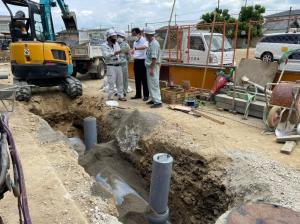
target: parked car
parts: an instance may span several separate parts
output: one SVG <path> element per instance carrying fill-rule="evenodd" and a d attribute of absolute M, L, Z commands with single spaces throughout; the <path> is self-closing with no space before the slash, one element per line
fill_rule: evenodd
<path fill-rule="evenodd" d="M 279 70 L 285 69 L 286 70 L 296 72 L 300 72 L 300 50 L 298 51 L 297 51 L 291 54 L 288 58 L 288 62 L 285 66 L 284 63 L 281 63 L 279 67 Z"/>
<path fill-rule="evenodd" d="M 255 57 L 262 60 L 262 61 L 267 62 L 278 61 L 285 52 L 292 50 L 299 49 L 300 47 L 300 33 L 278 33 L 276 34 L 269 34 L 263 37 L 257 45 L 256 48 Z"/>

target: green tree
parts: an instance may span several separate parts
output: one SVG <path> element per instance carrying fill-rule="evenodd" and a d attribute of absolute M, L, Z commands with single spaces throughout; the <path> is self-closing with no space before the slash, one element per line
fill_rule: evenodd
<path fill-rule="evenodd" d="M 237 20 L 235 18 L 231 17 L 231 16 L 228 9 L 220 9 L 216 8 L 215 11 L 208 13 L 202 15 L 201 20 L 202 18 L 202 21 L 198 23 L 197 28 L 200 29 L 204 29 L 203 24 L 208 23 L 213 23 L 214 17 L 215 12 L 216 12 L 216 22 L 222 22 L 233 23 Z M 228 36 L 232 36 L 234 33 L 234 26 L 227 26 L 226 29 L 226 35 Z M 223 26 L 218 25 L 217 27 L 216 25 L 214 31 L 219 33 L 223 33 Z"/>
<path fill-rule="evenodd" d="M 238 36 L 247 38 L 249 27 L 249 22 L 252 21 L 257 21 L 255 22 L 263 21 L 263 15 L 265 12 L 265 7 L 259 5 L 251 6 L 242 7 L 239 16 L 239 25 Z M 220 9 L 216 8 L 215 11 L 207 13 L 202 15 L 201 20 L 196 27 L 199 29 L 203 29 L 204 27 L 200 25 L 207 23 L 212 23 L 214 19 L 214 15 L 216 11 L 216 22 L 220 22 L 235 23 L 237 18 L 232 17 L 229 13 L 229 9 Z M 256 23 L 252 25 L 251 31 L 252 37 L 262 36 L 262 23 Z M 226 34 L 229 38 L 234 36 L 235 26 L 231 25 L 226 27 Z M 215 32 L 223 33 L 223 26 L 215 26 Z"/>
<path fill-rule="evenodd" d="M 239 19 L 239 36 L 244 37 L 246 37 L 248 34 L 249 26 L 249 22 L 252 21 L 263 21 L 263 15 L 265 12 L 265 7 L 264 7 L 260 5 L 254 5 L 256 6 L 252 6 L 242 7 L 240 12 Z M 252 37 L 262 36 L 262 24 L 260 23 L 254 23 L 256 24 L 252 24 L 252 30 L 251 28 Z"/>

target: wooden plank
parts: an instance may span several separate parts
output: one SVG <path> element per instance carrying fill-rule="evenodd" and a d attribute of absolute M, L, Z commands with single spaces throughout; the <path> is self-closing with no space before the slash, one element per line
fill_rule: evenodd
<path fill-rule="evenodd" d="M 212 121 L 219 124 L 223 125 L 226 123 L 222 121 L 220 121 L 198 110 L 194 109 L 193 109 L 190 107 L 179 105 L 169 105 L 168 109 L 175 110 L 191 114 L 192 115 L 199 117 L 203 117 Z"/>
<path fill-rule="evenodd" d="M 195 115 L 193 116 L 203 117 L 216 123 L 221 124 L 219 125 L 223 125 L 226 123 L 223 121 L 221 121 L 209 115 L 208 115 L 201 111 L 193 109 L 190 114 Z"/>
<path fill-rule="evenodd" d="M 185 106 L 181 105 L 169 105 L 169 107 L 167 108 L 174 110 L 176 110 L 188 113 L 192 111 L 192 108 L 190 107 Z"/>
<path fill-rule="evenodd" d="M 297 144 L 295 141 L 286 141 L 284 145 L 281 149 L 281 153 L 289 154 L 293 153 L 292 152 L 295 148 Z"/>
<path fill-rule="evenodd" d="M 300 140 L 300 135 L 289 135 L 291 136 L 277 137 L 277 140 L 275 140 L 279 143 L 284 143 L 288 141 L 296 141 Z"/>

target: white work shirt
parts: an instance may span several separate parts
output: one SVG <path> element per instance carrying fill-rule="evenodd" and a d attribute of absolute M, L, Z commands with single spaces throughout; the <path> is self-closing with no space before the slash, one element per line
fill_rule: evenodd
<path fill-rule="evenodd" d="M 149 43 L 148 42 L 144 37 L 141 37 L 141 38 L 133 43 L 133 47 L 134 49 L 137 48 L 144 46 L 148 48 Z M 134 52 L 134 56 L 133 54 L 134 59 L 145 59 L 146 57 L 146 53 L 147 49 L 143 49 L 145 50 L 135 50 Z"/>
<path fill-rule="evenodd" d="M 121 49 L 118 43 L 117 42 L 112 46 L 107 42 L 101 46 L 102 51 L 102 55 L 105 60 L 105 63 L 108 64 L 119 64 L 120 62 L 120 60 L 119 55 L 114 55 L 114 53 L 120 51 Z"/>

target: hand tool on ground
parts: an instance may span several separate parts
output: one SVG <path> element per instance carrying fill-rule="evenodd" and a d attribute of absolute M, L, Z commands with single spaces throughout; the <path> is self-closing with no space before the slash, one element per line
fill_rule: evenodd
<path fill-rule="evenodd" d="M 198 117 L 203 117 L 216 123 L 222 125 L 226 124 L 225 123 L 224 121 L 221 121 L 200 111 L 195 109 L 191 109 L 193 110 L 189 113 L 191 114 Z"/>

